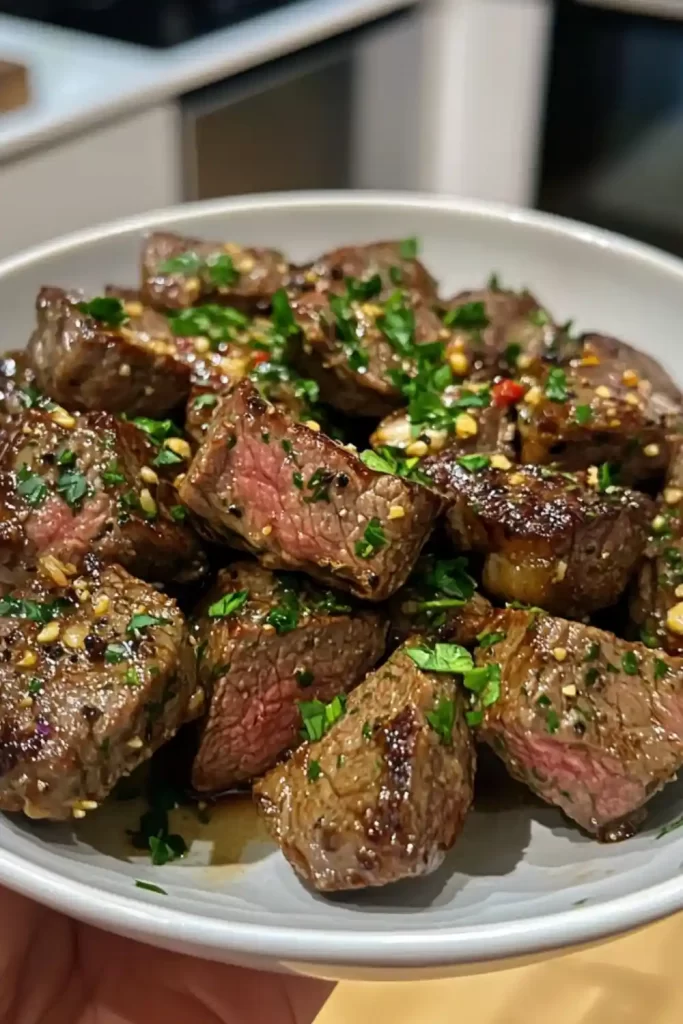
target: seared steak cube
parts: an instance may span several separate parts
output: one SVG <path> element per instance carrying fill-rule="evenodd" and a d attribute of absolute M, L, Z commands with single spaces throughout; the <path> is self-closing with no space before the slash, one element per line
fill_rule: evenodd
<path fill-rule="evenodd" d="M 669 435 L 680 420 L 680 407 L 664 393 L 655 390 L 651 381 L 640 376 L 629 364 L 632 360 L 629 355 L 595 344 L 590 338 L 584 341 L 580 359 L 573 361 L 571 369 L 549 368 L 529 390 L 519 408 L 519 426 L 522 443 L 522 461 L 537 464 L 557 463 L 561 468 L 572 470 L 608 463 L 619 469 L 619 480 L 624 483 L 637 482 L 662 473 L 667 467 L 670 457 Z"/>
<path fill-rule="evenodd" d="M 181 500 L 196 514 L 198 526 L 214 538 L 251 550 L 267 568 L 301 570 L 373 601 L 383 600 L 400 587 L 409 574 L 441 508 L 441 499 L 429 489 L 392 475 L 373 472 L 350 450 L 318 431 L 298 423 L 264 400 L 249 381 L 243 381 L 221 404 L 180 488 Z"/>
<path fill-rule="evenodd" d="M 301 351 L 296 363 L 303 374 L 317 381 L 324 401 L 347 414 L 380 417 L 389 413 L 403 402 L 401 383 L 415 377 L 419 371 L 418 348 L 423 358 L 430 354 L 437 366 L 443 362 L 444 342 L 450 335 L 428 303 L 416 293 L 394 291 L 386 300 L 375 294 L 367 300 L 358 297 L 358 282 L 350 283 L 343 294 L 311 292 L 302 294 L 293 300 L 294 315 L 302 335 Z"/>
<path fill-rule="evenodd" d="M 206 242 L 169 233 L 160 232 L 151 234 L 144 244 L 142 256 L 142 293 L 144 301 L 161 310 L 182 309 L 204 302 L 234 305 L 247 310 L 254 310 L 268 304 L 277 290 L 287 286 L 290 272 L 289 265 L 281 253 L 271 249 L 243 247 L 234 243 Z"/>
<path fill-rule="evenodd" d="M 395 412 L 381 422 L 369 440 L 374 448 L 389 447 L 395 455 L 403 453 L 410 458 L 420 458 L 449 448 L 461 455 L 498 452 L 513 457 L 515 429 L 506 404 L 497 404 L 488 385 L 468 382 L 461 385 L 450 385 L 439 395 L 418 394 L 409 407 Z"/>
<path fill-rule="evenodd" d="M 646 555 L 634 584 L 631 600 L 631 616 L 640 629 L 641 639 L 650 647 L 662 648 L 675 655 L 683 655 L 683 444 L 680 437 L 674 442 L 674 454 L 667 477 L 666 485 L 658 503 L 657 511 L 652 521 Z"/>
<path fill-rule="evenodd" d="M 459 457 L 448 452 L 423 462 L 423 468 L 450 503 L 446 516 L 447 528 L 458 550 L 484 553 L 483 583 L 487 591 L 501 599 L 539 606 L 553 612 L 580 617 L 615 603 L 625 588 L 645 548 L 654 505 L 646 495 L 610 484 L 589 486 L 585 474 L 555 472 L 543 466 L 515 466 L 497 456 Z"/>
<path fill-rule="evenodd" d="M 261 774 L 272 766 L 283 751 L 298 744 L 302 724 L 298 701 L 329 701 L 354 687 L 377 662 L 385 650 L 386 620 L 377 610 L 358 610 L 346 595 L 335 594 L 293 574 L 274 574 L 252 562 L 242 562 L 222 571 L 196 617 L 195 634 L 198 644 L 198 673 L 210 700 L 208 716 L 203 726 L 192 775 L 193 786 L 200 791 L 221 791 Z"/>
<path fill-rule="evenodd" d="M 683 763 L 680 710 L 683 687 L 683 662 L 589 626 L 528 611 L 501 611 L 489 625 L 491 642 L 476 655 L 479 667 L 498 666 L 500 695 L 484 712 L 480 735 L 503 760 L 511 774 L 528 785 L 538 796 L 558 807 L 589 832 L 610 840 L 628 836 L 642 817 L 641 807 L 667 782 L 672 781 Z"/>
<path fill-rule="evenodd" d="M 185 400 L 190 386 L 190 365 L 180 357 L 167 318 L 135 302 L 127 304 L 113 296 L 97 298 L 87 302 L 78 293 L 69 293 L 57 288 L 43 288 L 37 298 L 37 326 L 30 340 L 28 350 L 38 386 L 46 395 L 68 408 L 161 416 Z"/>
<path fill-rule="evenodd" d="M 379 278 L 379 287 L 376 293 L 388 296 L 398 287 L 418 293 L 430 300 L 436 299 L 436 282 L 417 257 L 417 243 L 413 238 L 402 241 L 378 242 L 360 246 L 346 246 L 325 254 L 309 266 L 302 268 L 295 274 L 292 282 L 295 288 L 338 291 L 344 288 L 346 280 L 350 278 L 365 284 L 367 290 L 373 290 L 366 284 Z"/>
<path fill-rule="evenodd" d="M 394 595 L 389 605 L 390 623 L 390 642 L 394 647 L 416 633 L 472 647 L 494 611 L 490 603 L 477 591 L 474 579 L 468 574 L 466 558 L 445 559 L 427 554 L 420 557 L 406 585 Z"/>
<path fill-rule="evenodd" d="M 171 449 L 155 447 L 144 431 L 107 413 L 69 414 L 60 408 L 49 412 L 32 409 L 10 421 L 0 447 L 0 564 L 33 567 L 41 556 L 52 555 L 78 568 L 89 551 L 106 562 L 118 562 L 144 578 L 165 582 L 186 582 L 202 577 L 206 562 L 194 532 L 185 524 L 186 510 L 181 506 L 174 486 L 163 478 L 166 460 L 183 462 Z M 157 421 L 140 421 L 149 426 Z"/>
<path fill-rule="evenodd" d="M 318 890 L 327 892 L 383 885 L 404 878 L 421 876 L 437 869 L 458 836 L 471 803 L 475 755 L 464 712 L 464 701 L 451 676 L 421 670 L 407 651 L 418 639 L 403 647 L 349 695 L 341 718 L 323 711 L 319 729 L 311 728 L 312 735 L 321 735 L 326 719 L 334 722 L 325 736 L 300 748 L 286 764 L 276 768 L 254 787 L 255 799 L 269 829 L 297 873 Z"/>
<path fill-rule="evenodd" d="M 81 817 L 105 798 L 119 778 L 132 770 L 172 736 L 183 723 L 196 715 L 204 697 L 195 687 L 195 665 L 184 622 L 175 602 L 127 574 L 120 566 L 110 566 L 73 579 L 68 587 L 58 587 L 49 579 L 36 574 L 29 583 L 0 599 L 0 809 L 23 812 L 33 818 Z"/>
<path fill-rule="evenodd" d="M 520 370 L 536 367 L 545 359 L 554 363 L 565 363 L 576 353 L 577 343 L 572 340 L 567 330 L 558 326 L 533 295 L 526 290 L 518 292 L 500 288 L 495 283 L 484 289 L 463 291 L 444 305 L 443 322 L 453 333 L 447 347 L 447 358 L 461 362 L 464 357 L 469 364 L 466 371 L 476 379 L 490 378 L 497 373 L 513 375 Z"/>

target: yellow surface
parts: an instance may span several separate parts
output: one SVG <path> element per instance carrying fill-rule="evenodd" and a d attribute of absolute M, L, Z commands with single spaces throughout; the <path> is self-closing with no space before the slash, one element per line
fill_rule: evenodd
<path fill-rule="evenodd" d="M 340 983 L 315 1024 L 457 1024 L 683 1024 L 683 914 L 634 934 L 584 951 L 511 970 L 444 981 L 412 983 Z"/>

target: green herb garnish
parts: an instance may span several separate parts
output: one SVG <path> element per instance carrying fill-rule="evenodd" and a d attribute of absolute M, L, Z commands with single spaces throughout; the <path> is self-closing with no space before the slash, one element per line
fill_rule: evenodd
<path fill-rule="evenodd" d="M 591 406 L 587 404 L 579 404 L 574 411 L 574 420 L 580 425 L 586 425 L 592 420 L 592 413 Z"/>
<path fill-rule="evenodd" d="M 481 649 L 486 649 L 504 640 L 507 634 L 504 632 L 493 632 L 485 631 L 477 635 L 478 642 Z"/>
<path fill-rule="evenodd" d="M 103 483 L 107 486 L 113 486 L 121 483 L 125 483 L 126 479 L 125 475 L 122 473 L 117 461 L 112 459 L 107 465 L 106 469 L 101 474 Z"/>
<path fill-rule="evenodd" d="M 62 473 L 59 478 L 57 485 L 57 491 L 71 508 L 77 507 L 89 491 L 89 487 L 86 477 L 81 473 L 77 471 L 68 471 Z"/>
<path fill-rule="evenodd" d="M 366 526 L 362 540 L 355 541 L 355 554 L 361 559 L 366 560 L 374 557 L 387 544 L 386 537 L 382 524 L 378 518 L 373 517 Z"/>
<path fill-rule="evenodd" d="M 416 259 L 419 251 L 419 243 L 417 238 L 413 236 L 402 240 L 399 245 L 399 250 L 401 258 L 408 260 Z"/>
<path fill-rule="evenodd" d="M 462 673 L 472 670 L 472 657 L 466 649 L 456 644 L 437 643 L 432 647 L 426 645 L 405 648 L 405 652 L 421 670 L 425 671 L 451 673 Z"/>
<path fill-rule="evenodd" d="M 23 464 L 17 472 L 17 493 L 33 508 L 37 508 L 44 502 L 48 495 L 48 489 L 42 477 L 39 475 L 30 471 L 27 465 Z"/>
<path fill-rule="evenodd" d="M 198 409 L 214 407 L 219 401 L 219 397 L 218 395 L 207 392 L 196 397 L 193 402 L 193 408 Z"/>
<path fill-rule="evenodd" d="M 622 656 L 621 663 L 623 671 L 628 675 L 637 675 L 639 670 L 639 663 L 636 654 L 632 651 L 628 651 Z"/>
<path fill-rule="evenodd" d="M 298 595 L 295 589 L 286 585 L 282 589 L 282 595 L 278 604 L 269 611 L 264 622 L 274 627 L 278 635 L 283 635 L 297 628 L 302 610 Z"/>
<path fill-rule="evenodd" d="M 212 618 L 225 618 L 230 616 L 241 609 L 248 600 L 249 594 L 249 590 L 242 590 L 235 592 L 226 594 L 208 607 L 208 616 Z"/>
<path fill-rule="evenodd" d="M 175 505 L 170 507 L 169 514 L 174 521 L 180 523 L 184 523 L 188 516 L 188 509 L 182 505 Z"/>
<path fill-rule="evenodd" d="M 429 724 L 439 737 L 441 743 L 445 746 L 452 746 L 452 734 L 455 721 L 455 701 L 442 696 L 432 711 L 428 711 L 425 716 Z"/>
<path fill-rule="evenodd" d="M 457 463 L 469 472 L 473 473 L 488 467 L 491 461 L 489 456 L 477 454 L 467 456 L 463 456 L 457 459 Z"/>
<path fill-rule="evenodd" d="M 124 643 L 117 643 L 113 642 L 108 644 L 104 653 L 104 661 L 108 664 L 117 664 L 123 661 L 129 654 L 127 647 Z"/>
<path fill-rule="evenodd" d="M 303 725 L 302 736 L 312 742 L 320 740 L 335 723 L 342 718 L 346 711 L 347 699 L 345 694 L 338 694 L 330 703 L 326 704 L 317 699 L 312 701 L 299 701 L 298 705 Z"/>
<path fill-rule="evenodd" d="M 670 671 L 669 667 L 663 659 L 659 658 L 655 658 L 654 663 L 654 679 L 658 681 L 664 678 Z"/>
<path fill-rule="evenodd" d="M 567 402 L 569 395 L 565 371 L 560 368 L 554 367 L 549 371 L 545 386 L 545 394 L 551 401 L 558 402 Z"/>
<path fill-rule="evenodd" d="M 168 895 L 167 891 L 155 884 L 151 883 L 141 880 L 135 880 L 135 886 L 138 888 L 153 892 L 159 894 Z"/>
<path fill-rule="evenodd" d="M 320 764 L 316 759 L 309 762 L 307 770 L 307 777 L 309 781 L 316 782 L 322 774 L 322 770 Z"/>
<path fill-rule="evenodd" d="M 81 312 L 92 317 L 103 324 L 116 328 L 127 322 L 129 318 L 125 311 L 124 305 L 121 299 L 112 297 L 97 297 L 87 302 L 78 302 L 75 307 Z"/>
<path fill-rule="evenodd" d="M 456 308 L 450 310 L 445 314 L 443 321 L 445 326 L 463 328 L 467 330 L 476 330 L 486 328 L 490 322 L 486 312 L 485 302 L 480 301 L 465 303 Z"/>

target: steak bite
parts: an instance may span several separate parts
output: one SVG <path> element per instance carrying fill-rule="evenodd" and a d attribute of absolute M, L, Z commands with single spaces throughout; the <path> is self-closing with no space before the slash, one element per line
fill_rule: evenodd
<path fill-rule="evenodd" d="M 338 717 L 323 710 L 318 729 L 310 729 L 310 735 L 323 737 L 298 749 L 287 763 L 274 769 L 254 787 L 255 800 L 270 832 L 297 873 L 317 889 L 324 892 L 380 886 L 405 878 L 427 874 L 438 868 L 459 835 L 472 800 L 475 755 L 473 743 L 465 721 L 465 702 L 451 675 L 420 670 L 404 646 L 348 696 L 345 712 Z M 325 725 L 334 722 L 324 736 Z"/>
<path fill-rule="evenodd" d="M 683 684 L 683 662 L 590 626 L 527 611 L 500 611 L 489 627 L 497 641 L 478 651 L 477 662 L 480 667 L 497 665 L 500 672 L 500 697 L 484 711 L 480 737 L 498 754 L 514 777 L 526 783 L 539 797 L 558 807 L 585 829 L 606 841 L 629 837 L 643 817 L 642 806 L 666 783 L 674 779 L 683 762 L 680 707 Z"/>
<path fill-rule="evenodd" d="M 93 569 L 63 588 L 37 573 L 25 586 L 0 599 L 0 809 L 23 812 L 31 818 L 80 818 L 104 799 L 121 776 L 131 771 L 171 737 L 183 723 L 196 715 L 204 697 L 195 687 L 195 665 L 185 626 L 175 602 L 128 574 L 119 565 Z"/>
<path fill-rule="evenodd" d="M 273 249 L 243 247 L 234 243 L 208 242 L 164 232 L 150 234 L 144 243 L 142 255 L 142 295 L 144 301 L 161 310 L 183 309 L 204 302 L 234 305 L 249 312 L 268 306 L 275 292 L 288 285 L 290 273 L 289 265 L 281 253 Z"/>
<path fill-rule="evenodd" d="M 133 415 L 162 415 L 185 401 L 190 385 L 190 366 L 180 356 L 167 318 L 135 302 L 127 303 L 113 296 L 101 297 L 85 302 L 81 294 L 56 288 L 43 288 L 37 298 L 37 326 L 29 342 L 28 351 L 38 388 L 66 408 L 127 413 Z"/>
<path fill-rule="evenodd" d="M 499 373 L 511 375 L 522 369 L 528 370 L 546 360 L 554 363 L 565 364 L 577 351 L 577 342 L 572 340 L 567 330 L 558 326 L 530 292 L 526 290 L 518 292 L 498 287 L 494 280 L 487 288 L 461 292 L 444 305 L 443 322 L 453 333 L 447 347 L 447 357 L 461 364 L 464 357 L 469 364 L 465 371 L 477 379 L 489 379 Z"/>
<path fill-rule="evenodd" d="M 668 465 L 671 452 L 668 435 L 680 424 L 680 407 L 663 392 L 655 390 L 651 381 L 642 377 L 629 365 L 632 358 L 623 346 L 617 353 L 614 348 L 596 344 L 590 337 L 583 340 L 581 355 L 566 371 L 557 367 L 547 369 L 527 392 L 519 408 L 519 427 L 522 444 L 521 461 L 538 464 L 557 463 L 562 469 L 575 470 L 606 463 L 618 468 L 620 481 L 625 483 L 639 482 L 662 473 Z"/>
<path fill-rule="evenodd" d="M 436 281 L 417 258 L 417 243 L 413 238 L 402 241 L 378 242 L 360 246 L 346 246 L 325 254 L 312 264 L 295 272 L 292 282 L 295 288 L 305 290 L 314 288 L 318 291 L 343 291 L 347 279 L 353 279 L 365 285 L 368 292 L 374 290 L 367 284 L 379 278 L 379 286 L 374 293 L 387 297 L 398 287 L 418 293 L 428 300 L 435 300 L 437 293 Z"/>
<path fill-rule="evenodd" d="M 640 637 L 647 646 L 663 648 L 671 654 L 683 656 L 683 440 L 679 436 L 674 443 L 674 453 L 664 490 L 658 502 L 657 512 L 652 521 L 646 555 L 633 586 L 630 609 L 632 619 L 640 629 Z"/>
<path fill-rule="evenodd" d="M 359 610 L 347 597 L 315 585 L 302 576 L 274 574 L 252 562 L 242 562 L 222 571 L 196 617 L 194 630 L 198 645 L 198 675 L 211 701 L 193 766 L 192 783 L 198 791 L 222 791 L 269 770 L 283 751 L 298 744 L 302 722 L 298 701 L 331 701 L 338 694 L 351 690 L 379 660 L 385 650 L 386 619 L 375 609 Z"/>
<path fill-rule="evenodd" d="M 394 412 L 380 423 L 369 440 L 374 448 L 389 447 L 396 457 L 404 453 L 410 458 L 420 458 L 449 449 L 461 455 L 498 452 L 513 458 L 515 428 L 506 405 L 496 403 L 489 385 L 467 382 L 460 385 L 449 385 L 441 394 L 418 392 L 407 408 Z"/>
<path fill-rule="evenodd" d="M 477 591 L 474 579 L 468 574 L 466 558 L 442 559 L 431 553 L 421 556 L 405 586 L 394 595 L 389 604 L 391 646 L 397 646 L 416 633 L 466 646 L 473 646 L 494 611 L 490 603 Z"/>
<path fill-rule="evenodd" d="M 514 466 L 499 456 L 459 456 L 448 452 L 421 464 L 439 491 L 451 501 L 446 514 L 446 526 L 457 550 L 484 553 L 483 584 L 496 598 L 539 606 L 555 613 L 581 617 L 615 603 L 623 591 L 644 550 L 654 505 L 646 495 L 610 484 L 589 486 L 585 474 L 556 472 L 539 466 Z"/>
<path fill-rule="evenodd" d="M 117 562 L 144 578 L 164 582 L 188 582 L 202 577 L 207 565 L 196 536 L 185 522 L 186 511 L 180 504 L 174 486 L 163 477 L 166 461 L 183 462 L 171 449 L 155 447 L 146 431 L 106 413 L 70 414 L 59 408 L 50 412 L 31 409 L 10 421 L 0 446 L 0 563 L 10 567 L 34 567 L 39 559 L 50 554 L 77 569 L 88 552 L 107 562 Z M 188 443 L 176 438 L 184 453 Z M 147 428 L 158 421 L 141 421 Z"/>
<path fill-rule="evenodd" d="M 441 498 L 426 488 L 393 475 L 372 472 L 352 451 L 310 427 L 295 422 L 282 411 L 264 400 L 250 381 L 243 381 L 221 404 L 180 488 L 181 499 L 197 517 L 197 526 L 214 539 L 248 549 L 268 568 L 301 570 L 372 601 L 384 600 L 400 587 L 409 574 L 442 507 Z"/>
<path fill-rule="evenodd" d="M 419 373 L 421 359 L 431 357 L 436 366 L 443 364 L 444 342 L 450 335 L 428 303 L 418 294 L 396 290 L 385 300 L 376 292 L 368 297 L 360 282 L 349 281 L 343 294 L 309 292 L 294 298 L 292 306 L 297 324 L 301 330 L 301 349 L 296 363 L 301 372 L 318 383 L 323 401 L 350 415 L 379 417 L 386 415 L 403 403 L 402 386 Z"/>

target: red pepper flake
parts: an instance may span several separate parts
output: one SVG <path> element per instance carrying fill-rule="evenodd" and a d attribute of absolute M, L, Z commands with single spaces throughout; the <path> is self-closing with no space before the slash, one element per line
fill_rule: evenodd
<path fill-rule="evenodd" d="M 492 400 L 494 405 L 498 407 L 504 408 L 517 403 L 522 399 L 525 393 L 525 389 L 523 385 L 517 381 L 505 379 L 495 384 L 492 389 Z"/>
<path fill-rule="evenodd" d="M 256 366 L 268 361 L 270 358 L 270 354 L 266 351 L 258 350 L 253 352 L 251 356 L 251 361 L 252 365 Z"/>

